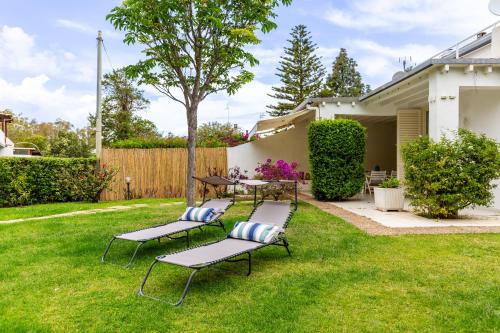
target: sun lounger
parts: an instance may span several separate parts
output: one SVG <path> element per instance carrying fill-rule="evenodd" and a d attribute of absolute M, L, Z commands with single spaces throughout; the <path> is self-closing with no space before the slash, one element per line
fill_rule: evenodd
<path fill-rule="evenodd" d="M 289 255 L 291 255 L 287 239 L 284 234 L 273 242 L 265 244 L 253 241 L 230 238 L 226 238 L 213 242 L 205 244 L 181 251 L 156 257 L 147 272 L 140 286 L 138 293 L 139 295 L 162 301 L 161 299 L 144 294 L 144 287 L 149 276 L 155 265 L 159 263 L 170 264 L 187 268 L 192 270 L 180 299 L 172 305 L 177 306 L 182 304 L 192 281 L 197 272 L 223 262 L 229 262 L 248 261 L 248 267 L 247 276 L 251 274 L 252 254 L 253 252 L 269 245 L 276 245 L 285 247 Z M 255 222 L 268 224 L 281 227 L 284 231 L 297 208 L 297 200 L 295 195 L 295 201 L 292 205 L 288 202 L 265 201 L 259 204 L 252 212 L 247 222 Z M 236 259 L 245 254 L 247 258 Z"/>
<path fill-rule="evenodd" d="M 185 239 L 189 248 L 189 231 L 196 229 L 201 229 L 206 226 L 219 227 L 226 231 L 224 224 L 220 219 L 225 212 L 234 204 L 234 196 L 233 198 L 213 199 L 204 202 L 199 206 L 202 208 L 213 208 L 216 212 L 208 222 L 185 221 L 180 219 L 176 221 L 150 227 L 134 231 L 116 235 L 111 239 L 100 261 L 105 262 L 105 258 L 109 251 L 111 246 L 115 240 L 121 240 L 130 241 L 138 243 L 126 267 L 131 267 L 135 259 L 140 248 L 146 243 L 150 241 L 158 240 L 159 243 L 162 238 L 167 238 L 172 240 L 179 239 Z M 221 177 L 209 177 L 198 179 L 205 183 L 205 189 L 207 183 L 211 184 L 217 181 L 217 185 L 234 185 L 234 183 Z M 185 236 L 174 236 L 181 233 L 185 233 Z"/>

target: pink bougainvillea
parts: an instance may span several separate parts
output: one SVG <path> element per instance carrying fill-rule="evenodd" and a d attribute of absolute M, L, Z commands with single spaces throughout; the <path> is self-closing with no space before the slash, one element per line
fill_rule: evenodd
<path fill-rule="evenodd" d="M 296 170 L 298 165 L 295 161 L 289 163 L 283 160 L 277 160 L 274 164 L 271 158 L 269 158 L 263 163 L 259 163 L 257 168 L 255 170 L 260 176 L 260 178 L 267 180 L 299 180 L 301 177 L 301 173 Z"/>

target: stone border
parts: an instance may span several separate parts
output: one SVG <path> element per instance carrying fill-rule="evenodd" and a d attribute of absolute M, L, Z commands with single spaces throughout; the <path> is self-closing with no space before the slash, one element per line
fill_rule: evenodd
<path fill-rule="evenodd" d="M 395 235 L 418 234 L 424 235 L 429 234 L 441 234 L 492 233 L 500 233 L 500 227 L 495 226 L 491 227 L 480 226 L 476 227 L 426 227 L 404 228 L 390 228 L 382 225 L 366 217 L 358 215 L 327 202 L 322 202 L 315 199 L 310 196 L 303 194 L 299 194 L 300 199 L 326 212 L 339 217 L 363 231 L 371 235 Z"/>

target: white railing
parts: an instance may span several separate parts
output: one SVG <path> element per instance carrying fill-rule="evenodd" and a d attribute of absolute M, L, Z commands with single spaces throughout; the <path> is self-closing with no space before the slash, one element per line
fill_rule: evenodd
<path fill-rule="evenodd" d="M 454 54 L 455 59 L 460 59 L 460 50 L 464 47 L 492 33 L 495 28 L 500 24 L 500 20 L 491 25 L 468 37 L 446 49 L 438 53 L 429 59 L 430 60 L 437 59 L 441 59 L 450 56 Z"/>

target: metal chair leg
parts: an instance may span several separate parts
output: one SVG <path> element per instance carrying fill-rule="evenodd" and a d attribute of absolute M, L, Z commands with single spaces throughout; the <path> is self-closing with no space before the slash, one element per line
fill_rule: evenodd
<path fill-rule="evenodd" d="M 110 242 L 109 242 L 107 247 L 104 253 L 101 258 L 101 262 L 104 262 L 105 260 L 105 258 L 108 253 L 111 246 L 114 241 L 115 239 L 116 241 L 116 237 L 113 237 Z"/>
<path fill-rule="evenodd" d="M 151 265 L 150 266 L 139 288 L 138 293 L 139 296 L 147 296 L 143 293 L 143 289 L 148 278 L 153 268 L 158 262 L 159 261 L 155 259 Z"/>
<path fill-rule="evenodd" d="M 193 270 L 188 279 L 185 287 L 180 299 L 179 299 L 177 303 L 173 304 L 175 306 L 180 306 L 183 302 L 189 290 L 189 288 L 195 275 L 198 271 L 199 270 Z"/>
<path fill-rule="evenodd" d="M 251 269 L 252 267 L 251 263 L 252 261 L 251 252 L 248 252 L 248 271 L 247 275 L 248 277 L 251 273 Z"/>
<path fill-rule="evenodd" d="M 175 303 L 170 303 L 162 299 L 147 295 L 144 292 L 144 287 L 149 276 L 153 268 L 158 262 L 159 261 L 155 259 L 153 263 L 150 266 L 139 288 L 138 293 L 139 296 L 146 297 L 159 301 L 169 304 L 173 306 L 178 306 L 182 305 L 187 294 L 194 277 L 199 270 L 197 269 L 193 270 L 190 275 L 187 281 L 183 291 L 179 300 Z"/>
<path fill-rule="evenodd" d="M 219 221 L 219 225 L 221 226 L 225 233 L 227 232 L 224 224 L 220 219 Z"/>
<path fill-rule="evenodd" d="M 291 253 L 289 249 L 289 244 L 286 238 L 284 238 L 283 241 L 284 247 L 285 247 L 287 251 L 289 256 L 291 256 Z"/>
<path fill-rule="evenodd" d="M 132 265 L 137 255 L 139 249 L 144 243 L 145 242 L 140 242 L 138 246 L 136 248 L 131 258 L 126 267 L 126 268 L 130 268 Z"/>

